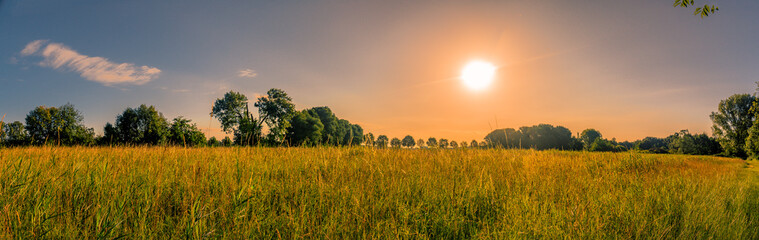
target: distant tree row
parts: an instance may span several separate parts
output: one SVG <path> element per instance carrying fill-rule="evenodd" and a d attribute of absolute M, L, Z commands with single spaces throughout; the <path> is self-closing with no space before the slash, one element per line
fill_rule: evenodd
<path fill-rule="evenodd" d="M 80 112 L 73 107 L 70 103 L 59 107 L 51 107 L 39 106 L 29 112 L 25 119 L 26 124 L 16 121 L 9 124 L 0 123 L 0 143 L 9 146 L 19 146 L 35 144 L 73 145 L 77 144 L 90 145 L 94 143 L 94 130 L 91 128 L 86 128 L 83 123 L 83 118 Z"/>
<path fill-rule="evenodd" d="M 529 127 L 522 127 L 518 130 L 510 128 L 495 130 L 485 137 L 488 146 L 500 148 L 528 148 L 540 150 L 549 149 L 572 150 L 581 150 L 599 152 L 617 152 L 631 150 L 637 150 L 655 153 L 672 153 L 698 155 L 714 155 L 722 153 L 722 149 L 717 139 L 702 133 L 694 135 L 687 130 L 683 130 L 664 138 L 649 137 L 631 142 L 618 142 L 614 139 L 609 140 L 603 138 L 601 133 L 594 129 L 587 129 L 581 132 L 578 137 L 573 137 L 568 129 L 561 126 L 555 127 L 547 123 Z"/>
<path fill-rule="evenodd" d="M 82 114 L 69 103 L 59 107 L 51 107 L 39 106 L 32 110 L 25 118 L 25 124 L 18 121 L 7 124 L 0 122 L 0 144 L 7 146 L 42 145 L 85 145 L 85 146 L 98 144 L 105 145 L 121 144 L 138 145 L 168 145 L 201 146 L 207 144 L 204 134 L 198 130 L 195 124 L 190 124 L 190 120 L 180 117 L 175 118 L 171 124 L 152 106 L 141 105 L 137 108 L 128 108 L 116 117 L 115 125 L 107 122 L 104 131 L 104 136 L 95 136 L 93 128 L 84 127 Z"/>
<path fill-rule="evenodd" d="M 385 135 L 379 135 L 375 141 L 373 133 L 367 133 L 364 137 L 364 146 L 372 146 L 380 148 L 387 148 L 389 146 L 393 148 L 452 148 L 483 147 L 487 146 L 484 142 L 480 143 L 473 139 L 470 144 L 465 141 L 457 142 L 448 140 L 443 138 L 438 141 L 435 137 L 429 137 L 426 141 L 422 138 L 416 139 L 408 134 L 402 139 L 397 138 L 390 139 Z"/>
<path fill-rule="evenodd" d="M 192 146 L 201 146 L 206 145 L 206 139 L 204 134 L 197 128 L 196 124 L 191 124 L 191 121 L 181 116 L 174 118 L 170 124 L 165 117 L 152 106 L 147 106 L 143 104 L 136 108 L 128 108 L 116 117 L 115 124 L 107 123 L 104 129 L 104 135 L 99 142 L 103 144 L 152 145 L 169 145 Z"/>

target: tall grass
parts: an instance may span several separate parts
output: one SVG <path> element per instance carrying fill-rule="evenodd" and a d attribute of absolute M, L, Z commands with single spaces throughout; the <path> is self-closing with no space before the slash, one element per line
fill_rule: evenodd
<path fill-rule="evenodd" d="M 486 238 L 604 238 L 759 239 L 759 181 L 755 172 L 748 171 L 744 161 L 726 158 L 628 153 L 601 153 L 519 150 L 405 150 L 358 148 L 74 148 L 17 148 L 0 150 L 0 238 L 169 239 L 189 238 L 278 239 L 316 238 L 321 239 L 402 238 L 437 239 Z"/>

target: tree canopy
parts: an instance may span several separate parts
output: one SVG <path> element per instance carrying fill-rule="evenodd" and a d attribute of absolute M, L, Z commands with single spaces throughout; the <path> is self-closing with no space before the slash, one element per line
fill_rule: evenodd
<path fill-rule="evenodd" d="M 70 104 L 66 104 L 59 107 L 49 107 L 39 106 L 32 110 L 26 117 L 26 130 L 30 137 L 32 144 L 41 144 L 54 143 L 57 145 L 74 145 L 78 144 L 87 145 L 94 143 L 94 130 L 90 128 L 86 128 L 83 123 L 83 115 Z"/>
<path fill-rule="evenodd" d="M 725 151 L 727 155 L 745 158 L 747 154 L 745 149 L 746 145 L 746 140 L 749 134 L 748 131 L 753 125 L 755 118 L 755 114 L 752 110 L 752 106 L 757 102 L 757 98 L 748 94 L 735 94 L 724 100 L 720 101 L 717 111 L 711 113 L 710 117 L 713 122 L 713 133 Z"/>
<path fill-rule="evenodd" d="M 191 125 L 191 120 L 183 118 L 182 115 L 178 117 L 174 118 L 172 123 L 169 129 L 168 138 L 170 143 L 175 145 L 188 146 L 202 146 L 206 144 L 205 136 L 197 127 L 193 122 Z"/>
<path fill-rule="evenodd" d="M 104 129 L 104 141 L 111 144 L 148 145 L 162 145 L 168 143 L 169 131 L 169 124 L 165 117 L 152 106 L 148 106 L 143 104 L 136 108 L 127 108 L 120 114 L 116 118 L 115 124 L 107 123 Z"/>
<path fill-rule="evenodd" d="M 407 135 L 402 139 L 401 144 L 404 147 L 411 148 L 415 146 L 416 144 L 416 143 L 413 137 L 409 135 Z"/>

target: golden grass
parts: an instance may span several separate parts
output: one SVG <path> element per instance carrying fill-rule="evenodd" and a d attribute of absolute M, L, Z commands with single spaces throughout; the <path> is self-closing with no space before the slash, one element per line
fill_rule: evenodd
<path fill-rule="evenodd" d="M 164 239 L 185 238 L 280 239 L 314 238 L 323 239 L 389 238 L 451 239 L 474 238 L 538 238 L 759 239 L 759 183 L 756 173 L 741 160 L 728 158 L 630 153 L 600 153 L 553 151 L 460 149 L 450 150 L 422 150 L 354 148 L 116 148 L 31 148 L 0 149 L 0 238 L 153 238 Z"/>

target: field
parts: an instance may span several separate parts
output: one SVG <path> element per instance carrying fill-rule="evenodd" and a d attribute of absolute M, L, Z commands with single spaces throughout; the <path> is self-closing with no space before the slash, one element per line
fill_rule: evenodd
<path fill-rule="evenodd" d="M 739 159 L 677 155 L 660 155 L 636 153 L 601 153 L 554 151 L 472 149 L 422 150 L 351 148 L 62 148 L 33 147 L 0 150 L 0 238 L 139 239 L 221 238 L 242 239 L 353 239 L 376 238 L 463 239 L 469 238 L 506 239 L 540 238 L 749 239 L 759 239 L 759 176 L 753 165 Z"/>

